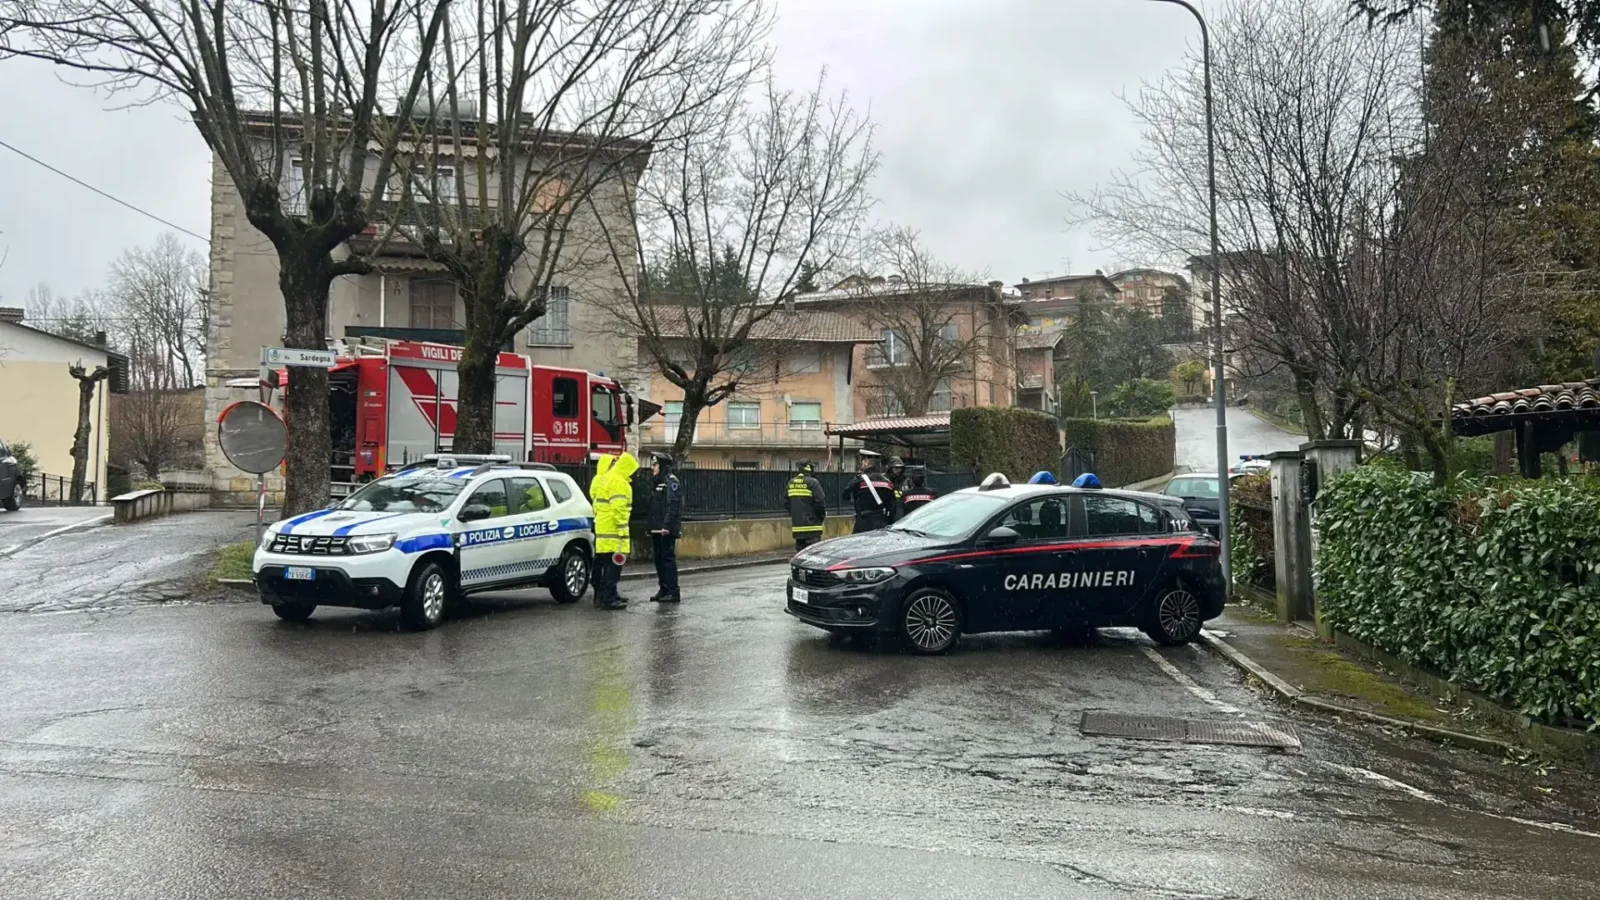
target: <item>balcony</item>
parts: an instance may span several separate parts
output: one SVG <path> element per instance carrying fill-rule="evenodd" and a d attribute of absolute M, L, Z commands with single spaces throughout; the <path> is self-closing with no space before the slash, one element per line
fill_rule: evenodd
<path fill-rule="evenodd" d="M 765 423 L 747 425 L 717 420 L 708 421 L 703 419 L 697 423 L 693 445 L 698 448 L 731 448 L 822 449 L 830 444 L 823 422 Z M 676 423 L 668 423 L 659 419 L 654 419 L 638 427 L 643 445 L 655 447 L 668 446 L 675 442 L 678 430 Z M 847 442 L 847 446 L 856 446 L 856 442 Z"/>

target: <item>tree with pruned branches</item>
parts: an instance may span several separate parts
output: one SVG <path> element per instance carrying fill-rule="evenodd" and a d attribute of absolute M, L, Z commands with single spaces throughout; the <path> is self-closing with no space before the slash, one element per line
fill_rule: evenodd
<path fill-rule="evenodd" d="M 317 350 L 326 347 L 328 292 L 334 277 L 368 272 L 369 263 L 345 252 L 345 243 L 372 223 L 374 192 L 388 184 L 422 84 L 434 63 L 434 49 L 451 0 L 368 0 L 364 3 L 306 0 L 15 0 L 0 11 L 0 55 L 46 60 L 141 102 L 171 101 L 182 105 L 238 192 L 246 218 L 276 249 L 285 315 L 285 344 Z M 326 505 L 331 458 L 326 371 L 298 369 L 285 394 L 290 432 L 284 512 L 297 513 Z"/>
<path fill-rule="evenodd" d="M 784 317 L 801 283 L 819 271 L 828 271 L 854 247 L 869 203 L 868 184 L 878 162 L 870 122 L 850 108 L 844 97 L 829 101 L 822 88 L 803 93 L 780 90 L 769 82 L 754 101 L 727 104 L 700 129 L 658 146 L 651 171 L 639 186 L 637 232 L 603 231 L 617 272 L 619 289 L 596 297 L 616 333 L 638 342 L 641 368 L 652 369 L 685 394 L 674 453 L 681 455 L 691 446 L 700 414 L 772 374 L 763 357 L 798 319 Z"/>

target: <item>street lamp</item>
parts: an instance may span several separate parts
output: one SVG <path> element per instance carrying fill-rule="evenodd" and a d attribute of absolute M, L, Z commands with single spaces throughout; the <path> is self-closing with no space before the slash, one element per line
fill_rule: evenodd
<path fill-rule="evenodd" d="M 1209 31 L 1204 18 L 1198 9 L 1187 0 L 1150 0 L 1178 5 L 1188 10 L 1199 24 L 1202 36 L 1205 110 L 1207 135 L 1207 161 L 1210 237 L 1211 298 L 1213 315 L 1214 369 L 1218 479 L 1219 484 L 1221 563 L 1225 578 L 1231 583 L 1229 482 L 1222 310 L 1220 295 L 1220 265 L 1217 205 L 1215 136 Z"/>

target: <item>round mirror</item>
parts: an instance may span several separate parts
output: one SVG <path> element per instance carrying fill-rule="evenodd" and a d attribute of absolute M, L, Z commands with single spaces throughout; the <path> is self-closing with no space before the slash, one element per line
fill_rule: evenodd
<path fill-rule="evenodd" d="M 284 421 L 269 407 L 257 401 L 241 401 L 230 406 L 219 416 L 218 431 L 219 444 L 228 461 L 241 470 L 254 474 L 261 474 L 277 468 L 284 460 L 287 449 L 287 430 Z"/>

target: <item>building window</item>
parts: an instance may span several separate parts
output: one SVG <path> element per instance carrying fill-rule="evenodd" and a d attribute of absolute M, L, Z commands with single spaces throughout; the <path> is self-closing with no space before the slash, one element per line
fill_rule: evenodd
<path fill-rule="evenodd" d="M 727 420 L 729 429 L 757 429 L 761 427 L 760 403 L 729 403 L 727 410 Z"/>
<path fill-rule="evenodd" d="M 951 379 L 947 377 L 939 381 L 930 397 L 928 408 L 928 412 L 949 412 L 953 407 L 953 393 L 951 383 Z"/>
<path fill-rule="evenodd" d="M 810 374 L 820 372 L 821 368 L 821 350 L 816 348 L 802 348 L 794 353 L 790 360 L 790 370 L 792 374 Z"/>
<path fill-rule="evenodd" d="M 822 404 L 818 402 L 793 402 L 789 408 L 789 421 L 791 430 L 819 430 L 822 425 Z"/>
<path fill-rule="evenodd" d="M 435 196 L 440 203 L 453 203 L 457 200 L 455 167 L 450 165 L 429 166 L 425 164 L 416 164 L 412 166 L 410 178 L 411 200 L 419 205 L 433 203 Z M 385 190 L 385 200 L 391 202 L 401 200 L 407 186 L 404 174 L 397 172 Z"/>
<path fill-rule="evenodd" d="M 683 416 L 683 401 L 668 401 L 663 405 L 664 439 L 669 442 L 674 442 Z"/>
<path fill-rule="evenodd" d="M 290 215 L 304 215 L 306 207 L 304 168 L 303 160 L 296 158 L 292 158 L 284 174 L 285 179 L 283 200 L 285 205 L 285 214 Z"/>
<path fill-rule="evenodd" d="M 527 337 L 530 346 L 571 346 L 573 342 L 571 324 L 571 301 L 569 288 L 562 286 L 549 288 L 546 300 L 546 310 L 544 315 L 529 324 Z"/>
<path fill-rule="evenodd" d="M 416 278 L 410 282 L 410 324 L 412 328 L 443 329 L 453 329 L 457 327 L 454 316 L 456 293 L 454 284 L 448 281 L 435 279 L 422 280 Z"/>
<path fill-rule="evenodd" d="M 907 348 L 904 338 L 896 331 L 892 329 L 883 329 L 881 343 L 873 345 L 868 354 L 868 367 L 881 367 L 902 365 L 905 361 Z"/>

